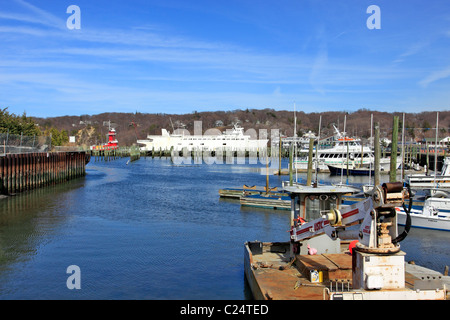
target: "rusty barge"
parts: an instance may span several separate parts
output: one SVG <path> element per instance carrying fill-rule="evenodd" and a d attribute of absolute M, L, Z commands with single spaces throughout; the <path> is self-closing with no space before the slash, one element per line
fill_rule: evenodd
<path fill-rule="evenodd" d="M 375 187 L 372 197 L 364 201 L 345 207 L 341 205 L 342 196 L 348 192 L 345 187 L 326 186 L 317 188 L 299 185 L 286 188 L 291 198 L 291 217 L 290 242 L 245 242 L 244 261 L 245 276 L 254 298 L 260 300 L 443 300 L 448 298 L 449 278 L 432 270 L 405 263 L 405 253 L 400 250 L 400 242 L 406 237 L 408 226 L 404 232 L 399 234 L 395 207 L 403 206 L 409 197 L 409 190 L 400 183 L 393 183 Z"/>

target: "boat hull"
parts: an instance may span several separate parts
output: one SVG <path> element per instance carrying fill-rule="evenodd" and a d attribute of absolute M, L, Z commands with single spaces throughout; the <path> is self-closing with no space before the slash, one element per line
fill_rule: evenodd
<path fill-rule="evenodd" d="M 428 229 L 446 231 L 450 231 L 450 219 L 445 219 L 437 217 L 438 218 L 423 215 L 419 213 L 415 214 L 416 213 L 411 213 L 411 227 Z M 406 225 L 406 214 L 403 212 L 398 212 L 398 224 L 402 226 Z"/>
<path fill-rule="evenodd" d="M 411 227 L 439 230 L 450 231 L 450 198 L 436 198 L 432 197 L 425 200 L 423 208 L 419 210 L 412 208 L 410 213 L 411 219 Z M 406 218 L 406 214 L 402 208 L 398 208 L 398 224 L 405 225 Z"/>
<path fill-rule="evenodd" d="M 341 167 L 334 166 L 328 165 L 328 169 L 329 169 L 331 175 L 342 175 L 340 174 L 346 175 L 367 176 L 371 175 L 374 176 L 374 170 L 372 170 L 364 168 L 353 168 L 355 169 L 350 168 L 348 169 L 344 166 L 343 168 Z"/>

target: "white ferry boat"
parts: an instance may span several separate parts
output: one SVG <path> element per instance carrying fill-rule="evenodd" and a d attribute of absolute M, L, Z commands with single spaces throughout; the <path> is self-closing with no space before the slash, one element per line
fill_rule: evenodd
<path fill-rule="evenodd" d="M 186 130 L 181 133 L 174 133 L 170 134 L 166 129 L 162 129 L 161 135 L 148 135 L 146 140 L 137 140 L 137 143 L 143 145 L 139 148 L 143 151 L 168 151 L 172 150 L 179 151 L 185 150 L 190 151 L 223 151 L 243 152 L 247 151 L 252 152 L 259 152 L 267 148 L 268 139 L 251 139 L 251 136 L 244 134 L 244 128 L 235 125 L 233 129 L 221 133 L 217 130 L 218 135 L 195 135 L 185 134 Z"/>

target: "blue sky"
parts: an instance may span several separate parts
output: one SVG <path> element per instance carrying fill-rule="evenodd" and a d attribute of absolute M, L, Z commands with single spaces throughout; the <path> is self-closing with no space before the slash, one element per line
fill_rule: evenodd
<path fill-rule="evenodd" d="M 276 1 L 260 0 L 129 0 L 125 1 L 81 0 L 1 0 L 0 8 L 0 107 L 17 114 L 45 117 L 67 115 L 95 114 L 105 112 L 181 113 L 252 108 L 272 108 L 276 110 L 293 110 L 294 102 L 298 111 L 313 112 L 340 110 L 355 111 L 361 108 L 383 111 L 413 112 L 450 110 L 450 6 L 448 0 L 419 1 L 365 0 L 280 0 Z M 71 14 L 66 12 L 69 5 L 77 5 L 81 11 L 81 29 L 70 30 L 65 23 Z M 381 29 L 368 29 L 366 22 L 372 14 L 366 12 L 369 5 L 377 5 L 381 11 Z"/>

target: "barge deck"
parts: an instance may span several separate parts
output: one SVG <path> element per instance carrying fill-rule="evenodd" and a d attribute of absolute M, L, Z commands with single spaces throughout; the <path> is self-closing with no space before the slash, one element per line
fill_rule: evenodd
<path fill-rule="evenodd" d="M 352 275 L 354 268 L 353 257 L 348 249 L 344 249 L 347 243 L 343 243 L 342 253 L 326 253 L 314 255 L 295 255 L 294 259 L 290 259 L 290 242 L 260 242 L 246 242 L 244 256 L 245 276 L 251 289 L 254 298 L 258 300 L 303 300 L 378 299 L 377 295 L 380 291 L 370 291 L 352 290 Z M 413 265 L 405 264 L 405 287 L 397 290 L 390 290 L 390 298 L 395 300 L 402 299 L 440 299 L 444 300 L 449 298 L 450 277 L 441 274 L 435 271 Z M 382 299 L 387 299 L 385 294 Z"/>

